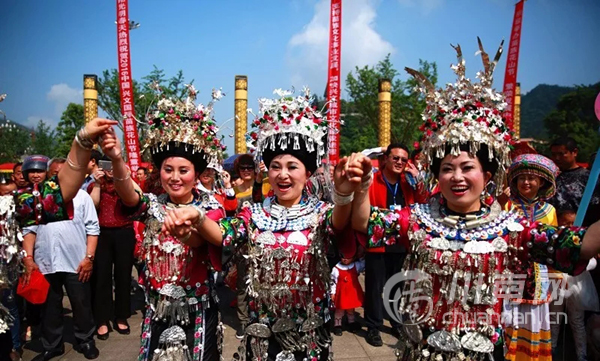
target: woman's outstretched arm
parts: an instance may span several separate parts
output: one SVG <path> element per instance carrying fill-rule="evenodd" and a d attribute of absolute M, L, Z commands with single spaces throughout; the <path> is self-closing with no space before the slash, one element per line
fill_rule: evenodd
<path fill-rule="evenodd" d="M 117 124 L 116 121 L 98 118 L 95 118 L 79 131 L 73 141 L 70 152 L 67 157 L 67 166 L 62 168 L 57 175 L 63 200 L 66 204 L 73 199 L 82 185 L 87 174 L 87 168 L 90 158 L 92 148 L 107 131 L 112 130 L 112 126 Z"/>

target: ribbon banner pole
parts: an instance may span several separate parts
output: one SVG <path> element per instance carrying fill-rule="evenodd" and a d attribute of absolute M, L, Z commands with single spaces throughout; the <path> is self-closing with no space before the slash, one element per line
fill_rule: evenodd
<path fill-rule="evenodd" d="M 335 166 L 339 161 L 340 119 L 340 96 L 341 80 L 340 76 L 341 62 L 341 43 L 342 21 L 342 0 L 331 0 L 330 17 L 330 26 L 329 49 L 328 67 L 327 96 L 329 128 L 328 140 L 329 154 L 329 163 Z"/>
<path fill-rule="evenodd" d="M 503 114 L 510 129 L 513 129 L 514 123 L 513 124 L 514 115 L 515 97 L 517 78 L 518 63 L 521 33 L 523 14 L 523 10 L 524 0 L 520 0 L 515 6 L 515 10 L 512 27 L 508 53 L 504 80 L 503 91 L 507 105 L 506 109 Z"/>
<path fill-rule="evenodd" d="M 598 181 L 600 177 L 600 148 L 599 148 L 594 161 L 583 196 L 578 209 L 574 225 L 577 226 L 582 226 L 587 211 L 593 194 L 595 190 Z M 600 121 L 600 92 L 595 101 L 595 113 L 598 120 Z"/>
<path fill-rule="evenodd" d="M 127 153 L 129 167 L 133 173 L 139 168 L 141 160 L 138 133 L 135 118 L 134 98 L 132 76 L 131 72 L 129 30 L 128 0 L 117 0 L 117 46 L 118 44 L 119 77 L 121 104 L 121 110 L 123 118 L 123 127 L 125 142 L 125 149 Z"/>

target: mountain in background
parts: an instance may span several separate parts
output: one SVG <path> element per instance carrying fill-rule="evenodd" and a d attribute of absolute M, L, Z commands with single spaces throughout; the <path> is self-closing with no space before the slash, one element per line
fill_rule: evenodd
<path fill-rule="evenodd" d="M 22 130 L 30 132 L 31 132 L 35 130 L 32 128 L 30 128 L 19 123 L 11 120 L 4 119 L 0 119 L 0 127 L 4 127 L 8 125 L 13 125 L 18 128 Z"/>
<path fill-rule="evenodd" d="M 556 105 L 561 97 L 566 94 L 575 91 L 576 87 L 569 87 L 554 85 L 539 84 L 529 92 L 522 96 L 521 103 L 521 131 L 520 138 L 548 139 L 548 135 L 547 130 L 544 124 L 544 119 L 551 111 L 556 109 Z"/>

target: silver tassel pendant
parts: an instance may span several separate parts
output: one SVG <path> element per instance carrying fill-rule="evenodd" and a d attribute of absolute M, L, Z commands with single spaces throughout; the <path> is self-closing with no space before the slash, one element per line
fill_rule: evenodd
<path fill-rule="evenodd" d="M 293 149 L 295 150 L 299 150 L 300 148 L 299 140 L 299 136 L 298 135 L 294 135 L 294 142 Z"/>
<path fill-rule="evenodd" d="M 201 301 L 203 309 L 208 309 L 209 305 L 209 298 L 207 294 L 205 294 L 201 296 Z"/>

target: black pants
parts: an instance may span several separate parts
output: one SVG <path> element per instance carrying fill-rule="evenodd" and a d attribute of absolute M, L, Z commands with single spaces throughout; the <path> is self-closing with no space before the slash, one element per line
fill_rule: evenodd
<path fill-rule="evenodd" d="M 11 361 L 10 356 L 13 346 L 11 334 L 10 332 L 5 332 L 0 334 L 0 361 Z"/>
<path fill-rule="evenodd" d="M 75 338 L 79 345 L 87 343 L 94 343 L 93 335 L 95 330 L 91 306 L 91 291 L 89 282 L 84 283 L 79 281 L 79 275 L 74 273 L 60 272 L 44 275 L 50 286 L 47 299 L 42 308 L 42 321 L 41 325 L 42 343 L 45 350 L 51 350 L 59 348 L 62 344 L 63 328 L 63 285 L 68 295 L 73 313 L 73 325 Z"/>
<path fill-rule="evenodd" d="M 204 358 L 200 361 L 220 361 L 220 356 L 217 337 L 218 315 L 218 308 L 217 304 L 211 301 L 210 307 L 204 311 L 205 322 L 204 337 Z M 151 330 L 151 337 L 148 355 L 151 360 L 155 350 L 159 344 L 159 339 L 162 332 L 170 326 L 167 323 L 158 321 L 152 321 Z M 190 314 L 190 319 L 192 322 L 186 326 L 181 326 L 186 333 L 186 342 L 191 354 L 193 353 L 195 336 L 194 338 L 194 330 L 195 326 L 193 320 L 195 320 L 195 314 Z"/>
<path fill-rule="evenodd" d="M 94 318 L 98 326 L 105 325 L 112 319 L 127 320 L 131 315 L 131 277 L 133 262 L 133 252 L 135 244 L 135 237 L 133 228 L 101 228 L 95 255 L 94 272 L 92 277 Z M 114 266 L 114 283 L 115 287 L 113 304 L 113 264 Z"/>
<path fill-rule="evenodd" d="M 238 319 L 242 328 L 246 326 L 250 322 L 249 311 L 249 302 L 248 298 L 246 281 L 248 264 L 249 263 L 247 260 L 240 256 L 237 262 L 237 280 L 236 289 L 237 309 L 237 313 Z"/>
<path fill-rule="evenodd" d="M 366 253 L 365 258 L 365 291 L 364 304 L 365 322 L 368 329 L 379 329 L 383 324 L 384 311 L 382 295 L 384 286 L 388 279 L 397 273 L 401 271 L 406 253 Z M 399 327 L 398 323 L 390 318 L 391 327 Z"/>

